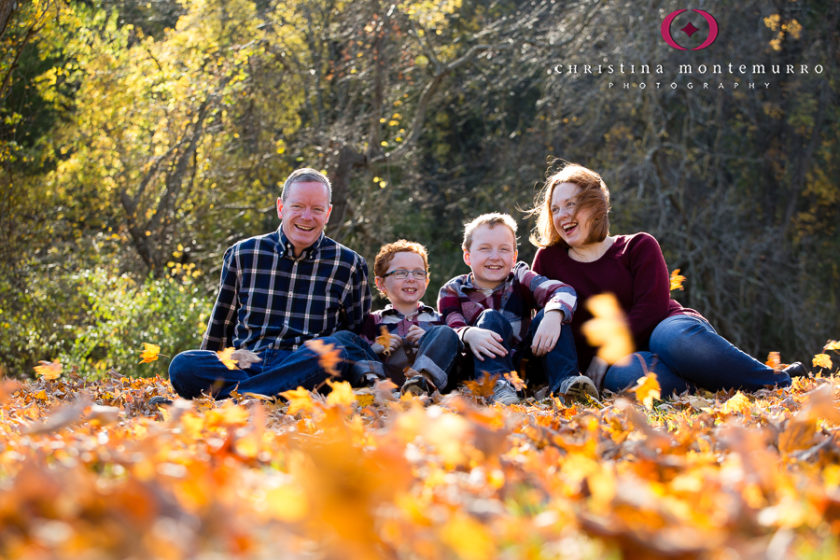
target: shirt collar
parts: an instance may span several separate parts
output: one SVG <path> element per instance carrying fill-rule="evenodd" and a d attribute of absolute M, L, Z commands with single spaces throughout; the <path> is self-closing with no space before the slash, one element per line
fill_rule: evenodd
<path fill-rule="evenodd" d="M 281 226 L 278 226 L 277 232 L 279 236 L 280 251 L 280 256 L 283 257 L 288 254 L 289 258 L 295 259 L 294 254 L 294 248 L 290 240 L 285 235 Z M 303 251 L 303 253 L 297 260 L 303 258 L 311 260 L 317 255 L 325 237 L 325 233 L 322 231 L 315 243 Z"/>
<path fill-rule="evenodd" d="M 474 276 L 472 272 L 469 272 L 466 276 L 461 288 L 465 289 L 479 291 L 486 291 L 486 290 L 475 285 L 474 280 Z M 491 293 L 500 290 L 504 290 L 512 281 L 514 277 L 514 273 L 510 272 L 504 282 L 492 290 L 491 289 Z"/>
<path fill-rule="evenodd" d="M 405 317 L 401 312 L 396 309 L 390 303 L 385 306 L 381 312 L 382 316 L 389 315 L 394 315 L 398 317 Z M 426 305 L 419 301 L 417 310 L 411 315 L 414 316 L 418 315 L 423 312 L 430 313 L 434 313 L 437 311 L 430 306 Z"/>

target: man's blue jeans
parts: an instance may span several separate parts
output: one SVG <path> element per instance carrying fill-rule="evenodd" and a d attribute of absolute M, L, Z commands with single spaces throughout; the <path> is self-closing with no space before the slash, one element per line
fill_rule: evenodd
<path fill-rule="evenodd" d="M 532 321 L 525 337 L 516 348 L 514 348 L 512 327 L 500 312 L 495 310 L 486 310 L 481 313 L 473 326 L 491 330 L 502 336 L 502 343 L 508 351 L 507 355 L 499 357 L 486 357 L 481 362 L 473 356 L 474 374 L 477 379 L 484 372 L 501 375 L 517 370 L 517 366 L 524 360 L 528 360 L 529 370 L 536 366 L 547 379 L 551 392 L 558 392 L 561 383 L 566 377 L 579 375 L 574 339 L 570 326 L 564 323 L 560 336 L 554 348 L 542 357 L 534 356 L 531 350 L 531 344 L 535 333 L 544 316 L 544 311 L 539 311 Z"/>
<path fill-rule="evenodd" d="M 739 349 L 718 334 L 708 322 L 691 315 L 675 315 L 661 321 L 650 336 L 649 350 L 631 354 L 629 363 L 613 365 L 606 371 L 603 387 L 616 393 L 635 384 L 638 379 L 650 371 L 656 373 L 663 397 L 699 387 L 713 391 L 732 389 L 756 390 L 769 386 L 788 386 L 792 382 L 787 374 L 777 372 Z"/>
<path fill-rule="evenodd" d="M 245 369 L 229 370 L 218 358 L 215 352 L 206 350 L 192 350 L 180 353 L 171 362 L 169 368 L 170 383 L 181 397 L 192 399 L 208 392 L 218 399 L 227 398 L 234 389 L 240 393 L 248 392 L 270 396 L 275 396 L 282 392 L 302 387 L 311 390 L 332 376 L 320 366 L 318 354 L 304 345 L 296 350 L 266 349 L 258 353 L 262 360 Z M 331 336 L 315 339 L 327 344 L 335 344 L 334 348 L 339 349 L 341 359 L 335 366 L 341 378 L 355 385 L 363 384 L 365 372 L 382 374 L 382 365 L 371 350 L 366 351 L 359 343 L 361 337 L 349 331 L 340 331 Z"/>

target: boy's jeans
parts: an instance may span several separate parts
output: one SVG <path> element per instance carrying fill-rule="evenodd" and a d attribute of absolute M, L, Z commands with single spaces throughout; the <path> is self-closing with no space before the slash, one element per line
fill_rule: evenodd
<path fill-rule="evenodd" d="M 526 336 L 515 350 L 512 346 L 513 336 L 511 325 L 498 310 L 486 310 L 481 313 L 473 326 L 494 331 L 502 336 L 504 346 L 509 351 L 506 356 L 489 358 L 485 357 L 483 361 L 474 358 L 474 374 L 477 379 L 485 372 L 501 376 L 506 373 L 517 370 L 516 366 L 525 358 L 532 365 L 538 365 L 548 379 L 550 392 L 557 392 L 564 378 L 579 375 L 575 345 L 570 325 L 564 324 L 555 347 L 545 355 L 539 357 L 532 355 L 531 344 L 535 333 L 544 316 L 544 311 L 539 311 L 532 321 Z M 512 356 L 516 349 L 516 356 Z"/>
<path fill-rule="evenodd" d="M 650 371 L 656 373 L 663 397 L 698 387 L 713 391 L 736 388 L 752 391 L 769 386 L 788 386 L 792 382 L 787 374 L 779 373 L 739 349 L 718 334 L 707 321 L 688 315 L 675 315 L 662 320 L 653 331 L 649 342 L 650 351 L 637 352 L 631 355 L 629 363 L 613 365 L 606 371 L 603 387 L 616 393 L 635 384 L 638 379 Z"/>
<path fill-rule="evenodd" d="M 436 325 L 427 329 L 419 340 L 417 350 L 411 349 L 406 353 L 401 346 L 391 357 L 382 356 L 381 358 L 387 366 L 393 366 L 402 371 L 403 367 L 410 367 L 416 371 L 425 371 L 430 375 L 435 386 L 442 391 L 448 385 L 449 375 L 460 352 L 461 346 L 460 340 L 454 330 L 447 326 Z M 357 336 L 356 344 L 364 345 L 354 350 L 374 353 L 368 343 Z M 395 378 L 395 382 L 402 382 L 401 378 Z M 409 356 L 414 356 L 412 360 Z"/>
<path fill-rule="evenodd" d="M 192 350 L 180 353 L 171 362 L 169 368 L 170 382 L 177 393 L 184 398 L 196 398 L 206 391 L 218 399 L 227 398 L 234 388 L 240 393 L 248 392 L 270 396 L 301 387 L 311 390 L 332 376 L 320 366 L 318 354 L 304 345 L 296 350 L 266 349 L 258 353 L 262 360 L 245 369 L 229 370 L 218 358 L 215 352 L 206 350 Z M 364 373 L 371 371 L 381 373 L 382 365 L 371 350 L 366 351 L 359 343 L 363 339 L 349 331 L 340 331 L 331 336 L 316 339 L 339 350 L 341 359 L 335 366 L 340 375 L 339 379 L 345 379 L 355 386 L 364 382 Z"/>

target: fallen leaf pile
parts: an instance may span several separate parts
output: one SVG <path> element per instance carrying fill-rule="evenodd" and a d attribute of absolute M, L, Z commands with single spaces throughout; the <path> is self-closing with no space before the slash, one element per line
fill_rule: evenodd
<path fill-rule="evenodd" d="M 552 397 L 515 406 L 486 406 L 482 383 L 432 402 L 394 397 L 391 385 L 352 390 L 343 380 L 330 381 L 328 396 L 292 390 L 276 401 L 244 394 L 225 401 L 177 399 L 164 378 L 130 379 L 116 375 L 94 383 L 68 373 L 22 382 L 0 379 L 0 558 L 315 558 L 346 559 L 383 558 L 481 559 L 498 558 L 835 558 L 840 532 L 840 377 L 797 378 L 792 387 L 753 393 L 705 393 L 661 401 L 653 377 L 626 394 L 569 406 Z M 172 405 L 149 405 L 154 395 L 174 399 Z"/>

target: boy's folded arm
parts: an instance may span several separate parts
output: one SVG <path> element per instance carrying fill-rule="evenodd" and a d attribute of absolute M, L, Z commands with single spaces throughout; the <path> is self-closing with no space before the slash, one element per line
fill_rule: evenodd
<path fill-rule="evenodd" d="M 528 287 L 532 293 L 537 304 L 540 308 L 544 308 L 546 312 L 558 310 L 563 312 L 563 323 L 570 323 L 577 304 L 577 296 L 573 287 L 561 281 L 550 279 L 535 272 L 524 262 L 519 262 L 516 266 L 514 271 L 520 283 Z"/>

